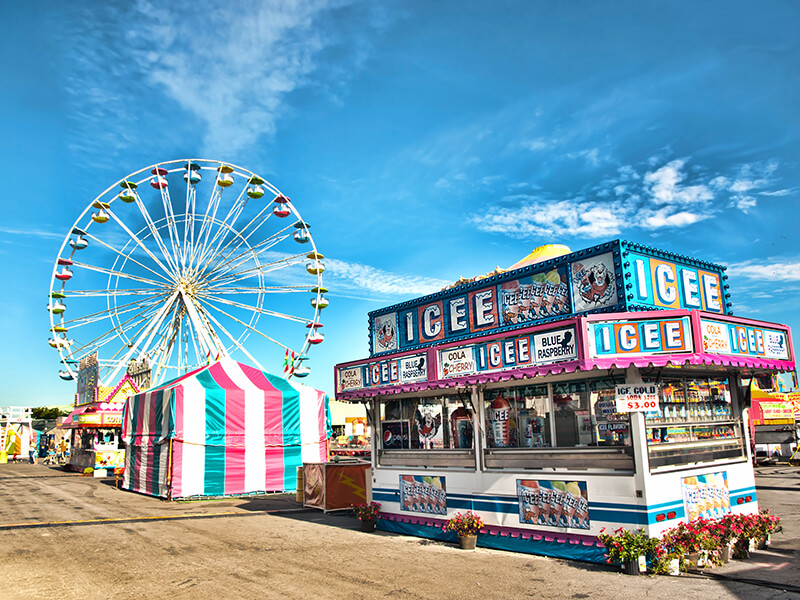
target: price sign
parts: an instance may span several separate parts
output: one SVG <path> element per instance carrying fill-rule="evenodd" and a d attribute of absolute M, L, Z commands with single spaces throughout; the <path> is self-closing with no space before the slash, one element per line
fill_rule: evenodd
<path fill-rule="evenodd" d="M 658 389 L 656 384 L 634 383 L 636 384 L 622 384 L 616 385 L 616 404 L 617 412 L 623 413 L 639 411 L 649 412 L 658 410 Z"/>

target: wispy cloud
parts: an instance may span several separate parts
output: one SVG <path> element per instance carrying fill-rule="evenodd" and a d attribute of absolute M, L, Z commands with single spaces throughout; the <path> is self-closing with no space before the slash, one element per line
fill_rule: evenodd
<path fill-rule="evenodd" d="M 325 273 L 326 279 L 333 278 L 337 286 L 341 286 L 345 290 L 360 290 L 384 296 L 404 296 L 411 297 L 424 295 L 438 291 L 452 282 L 432 278 L 404 275 L 389 272 L 366 265 L 333 259 L 325 259 L 327 269 Z"/>
<path fill-rule="evenodd" d="M 30 238 L 30 237 L 50 239 L 56 239 L 63 240 L 65 233 L 57 233 L 34 229 L 17 229 L 5 227 L 0 227 L 0 234 L 24 236 Z"/>
<path fill-rule="evenodd" d="M 732 276 L 742 277 L 750 280 L 776 282 L 800 282 L 800 260 L 793 260 L 764 261 L 746 261 L 738 263 L 734 263 L 728 266 L 728 273 Z"/>
<path fill-rule="evenodd" d="M 90 128 L 97 129 L 107 144 L 113 142 L 117 148 L 135 146 L 144 128 L 170 144 L 183 144 L 163 122 L 164 114 L 172 115 L 174 128 L 193 131 L 191 146 L 205 154 L 229 156 L 269 139 L 275 133 L 278 121 L 289 110 L 287 97 L 296 90 L 311 87 L 324 89 L 334 101 L 339 89 L 359 70 L 369 53 L 369 38 L 376 29 L 384 26 L 385 12 L 359 0 L 292 0 L 285 2 L 254 3 L 236 0 L 227 4 L 224 10 L 209 1 L 157 3 L 150 0 L 138 0 L 125 10 L 89 10 L 81 19 L 87 31 L 73 61 L 76 67 L 69 84 L 77 122 L 84 127 L 83 141 L 73 139 L 73 145 L 92 144 Z M 160 91 L 166 101 L 142 105 L 143 90 Z M 318 69 L 328 51 L 336 52 L 336 61 L 330 68 Z"/>

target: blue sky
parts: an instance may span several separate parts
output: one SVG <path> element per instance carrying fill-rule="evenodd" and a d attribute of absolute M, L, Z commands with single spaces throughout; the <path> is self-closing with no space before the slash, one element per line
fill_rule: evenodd
<path fill-rule="evenodd" d="M 75 385 L 57 379 L 58 356 L 47 344 L 49 322 L 45 308 L 53 261 L 76 216 L 104 189 L 127 174 L 155 162 L 195 156 L 234 162 L 262 175 L 293 198 L 328 260 L 325 278 L 332 304 L 323 313 L 327 340 L 312 351 L 309 384 L 333 393 L 333 364 L 367 356 L 367 311 L 437 290 L 458 278 L 508 266 L 542 243 L 563 243 L 575 250 L 618 237 L 728 265 L 735 314 L 800 327 L 795 301 L 800 288 L 799 204 L 800 6 L 795 2 L 415 2 L 308 1 L 211 3 L 194 2 L 73 2 L 3 3 L 0 9 L 0 154 L 6 173 L 1 191 L 0 247 L 6 285 L 0 300 L 1 363 L 0 405 L 69 404 Z"/>

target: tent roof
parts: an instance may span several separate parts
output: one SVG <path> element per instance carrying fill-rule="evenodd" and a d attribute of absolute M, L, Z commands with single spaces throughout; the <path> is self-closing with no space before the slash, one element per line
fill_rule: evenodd
<path fill-rule="evenodd" d="M 198 368 L 188 373 L 164 383 L 154 388 L 149 389 L 130 396 L 131 398 L 141 396 L 146 393 L 170 389 L 179 386 L 186 380 L 198 377 L 212 370 L 219 373 L 217 365 L 221 366 L 225 373 L 237 368 L 250 378 L 252 383 L 259 387 L 263 387 L 263 383 L 259 384 L 257 379 L 264 379 L 269 386 L 274 387 L 290 386 L 296 389 L 315 389 L 301 383 L 287 380 L 281 376 L 269 373 L 239 362 L 226 356 L 217 361 Z M 226 386 L 215 378 L 216 384 L 222 387 Z"/>

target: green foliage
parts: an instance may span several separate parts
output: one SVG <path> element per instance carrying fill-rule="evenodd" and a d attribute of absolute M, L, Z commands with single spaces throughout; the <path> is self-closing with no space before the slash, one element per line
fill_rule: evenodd
<path fill-rule="evenodd" d="M 609 562 L 619 564 L 632 560 L 637 560 L 639 556 L 650 556 L 654 554 L 658 539 L 649 537 L 642 528 L 635 531 L 627 530 L 623 528 L 619 528 L 612 534 L 605 533 L 604 527 L 598 537 L 605 545 Z"/>
<path fill-rule="evenodd" d="M 50 420 L 54 420 L 61 416 L 65 416 L 70 413 L 63 411 L 56 407 L 38 407 L 31 410 L 31 415 L 33 419 Z"/>

